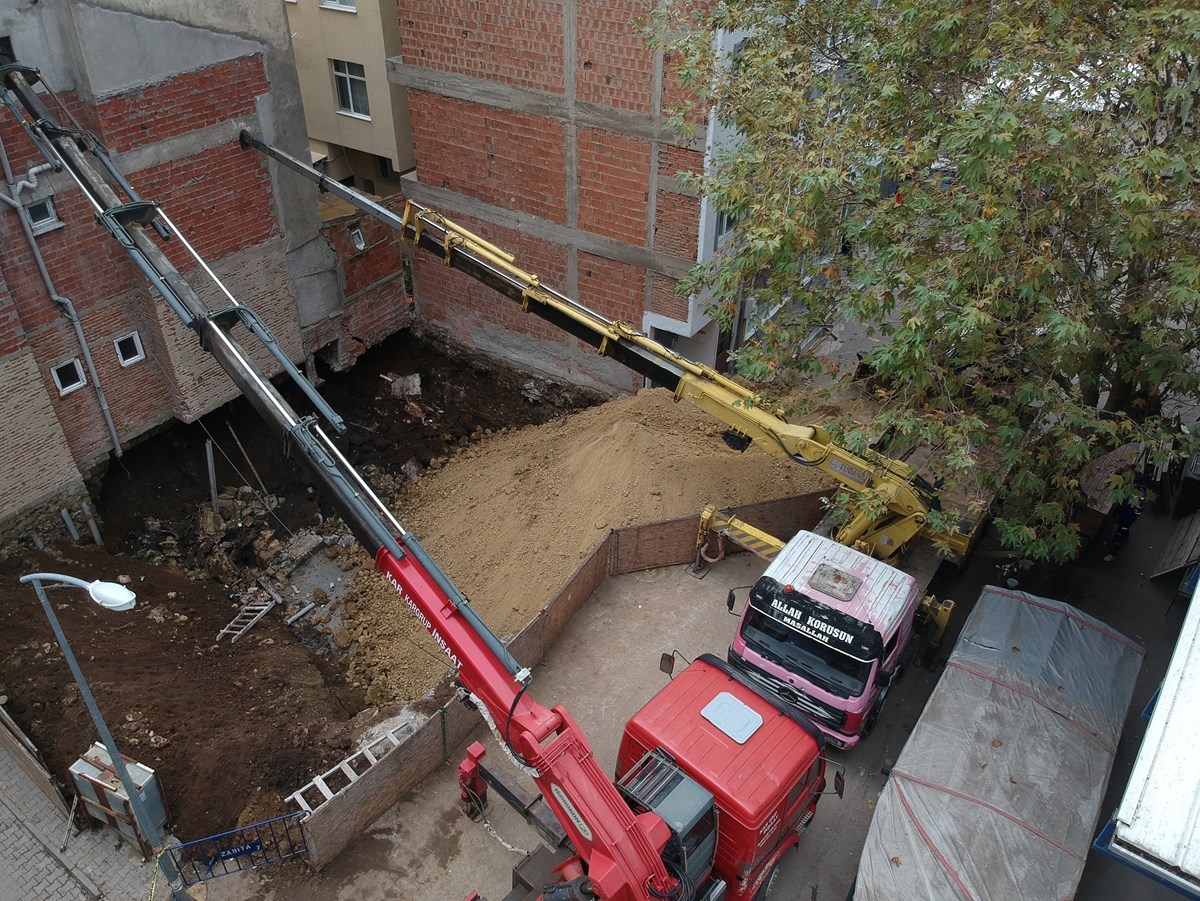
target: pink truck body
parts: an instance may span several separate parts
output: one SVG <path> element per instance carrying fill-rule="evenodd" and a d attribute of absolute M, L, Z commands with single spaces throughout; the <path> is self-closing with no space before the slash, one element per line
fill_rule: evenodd
<path fill-rule="evenodd" d="M 791 539 L 754 585 L 741 616 L 728 656 L 730 664 L 810 717 L 836 747 L 851 748 L 873 728 L 887 691 L 898 674 L 901 656 L 910 639 L 923 592 L 916 579 L 890 565 L 811 532 L 801 532 Z"/>

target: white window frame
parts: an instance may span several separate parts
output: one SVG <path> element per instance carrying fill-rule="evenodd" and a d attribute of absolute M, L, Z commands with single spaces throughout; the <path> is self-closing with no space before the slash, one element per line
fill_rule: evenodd
<path fill-rule="evenodd" d="M 135 330 L 118 338 L 113 341 L 114 348 L 119 362 L 122 367 L 127 367 L 132 365 L 145 359 L 145 351 L 138 331 Z M 121 342 L 125 341 L 132 338 L 136 349 L 136 354 L 127 358 L 122 351 L 120 346 Z"/>
<path fill-rule="evenodd" d="M 343 60 L 330 59 L 333 78 L 335 98 L 338 114 L 369 121 L 371 120 L 369 100 L 365 67 L 361 64 Z M 361 82 L 366 112 L 360 112 L 354 109 L 354 82 Z M 344 84 L 346 96 L 350 108 L 342 107 L 342 88 Z M 361 75 L 348 71 L 352 65 L 362 71 Z M 341 72 L 338 67 L 344 67 Z"/>
<path fill-rule="evenodd" d="M 30 223 L 34 235 L 39 235 L 63 227 L 65 223 L 58 217 L 56 208 L 51 195 L 43 197 L 25 204 L 25 211 Z M 49 215 L 41 218 L 34 218 L 33 209 L 44 204 Z"/>
<path fill-rule="evenodd" d="M 321 0 L 320 5 L 323 8 L 337 10 L 345 12 L 356 13 L 356 0 Z"/>
<path fill-rule="evenodd" d="M 77 356 L 57 365 L 51 368 L 51 373 L 60 395 L 65 396 L 86 386 L 87 378 L 80 360 Z M 73 365 L 78 380 L 65 387 L 60 376 L 60 370 Z"/>

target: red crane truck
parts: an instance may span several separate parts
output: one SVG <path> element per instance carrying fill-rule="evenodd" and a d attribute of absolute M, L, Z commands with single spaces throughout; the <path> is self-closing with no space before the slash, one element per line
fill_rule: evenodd
<path fill-rule="evenodd" d="M 798 842 L 826 785 L 821 734 L 808 720 L 743 679 L 719 659 L 705 656 L 693 662 L 629 722 L 621 748 L 616 784 L 603 772 L 577 723 L 562 706 L 545 707 L 528 694 L 531 670 L 520 665 L 410 532 L 406 531 L 318 424 L 317 413 L 337 432 L 345 425 L 278 348 L 262 321 L 226 291 L 206 264 L 202 268 L 232 302 L 227 308 L 210 310 L 164 254 L 151 230 L 162 238 L 175 237 L 198 262 L 203 262 L 157 204 L 139 197 L 93 137 L 75 126 L 56 123 L 42 100 L 53 92 L 37 93 L 38 70 L 16 63 L 0 67 L 8 107 L 56 171 L 67 171 L 96 210 L 98 221 L 114 236 L 180 319 L 192 329 L 257 411 L 290 447 L 375 561 L 376 565 L 455 668 L 464 698 L 480 711 L 508 755 L 531 777 L 563 829 L 571 852 L 534 894 L 549 901 L 664 901 L 761 898 L 782 853 Z M 269 348 L 311 402 L 317 414 L 298 415 L 229 332 L 242 323 Z M 94 162 L 110 174 L 106 181 Z"/>

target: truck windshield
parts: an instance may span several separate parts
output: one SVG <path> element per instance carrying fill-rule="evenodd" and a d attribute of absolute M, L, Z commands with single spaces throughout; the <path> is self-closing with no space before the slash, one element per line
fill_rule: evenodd
<path fill-rule="evenodd" d="M 801 673 L 832 693 L 847 698 L 860 696 L 866 688 L 873 661 L 861 661 L 842 653 L 791 629 L 752 607 L 747 613 L 742 632 L 746 642 L 764 657 L 790 669 Z"/>

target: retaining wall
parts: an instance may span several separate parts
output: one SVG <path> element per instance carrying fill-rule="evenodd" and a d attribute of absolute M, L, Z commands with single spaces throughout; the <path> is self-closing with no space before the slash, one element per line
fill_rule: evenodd
<path fill-rule="evenodd" d="M 438 768 L 481 722 L 479 714 L 456 701 L 440 709 L 404 741 L 302 821 L 311 862 L 318 870 L 326 866 L 366 828 Z M 537 664 L 574 614 L 608 576 L 664 566 L 691 563 L 694 559 L 698 520 L 694 515 L 660 522 L 623 528 L 610 532 L 549 603 L 508 644 L 516 660 L 531 667 Z M 736 515 L 774 535 L 787 536 L 816 523 L 821 516 L 820 491 L 810 494 L 735 508 Z"/>

